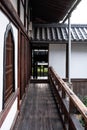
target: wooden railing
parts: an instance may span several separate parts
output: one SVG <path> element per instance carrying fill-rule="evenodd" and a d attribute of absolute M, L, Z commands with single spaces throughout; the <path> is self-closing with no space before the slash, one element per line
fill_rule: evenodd
<path fill-rule="evenodd" d="M 51 66 L 49 69 L 49 79 L 52 90 L 53 93 L 56 101 L 59 112 L 63 123 L 64 129 L 65 130 L 87 130 L 87 109 L 86 107 L 81 101 L 69 87 L 56 73 Z M 84 123 L 81 123 L 82 122 Z"/>

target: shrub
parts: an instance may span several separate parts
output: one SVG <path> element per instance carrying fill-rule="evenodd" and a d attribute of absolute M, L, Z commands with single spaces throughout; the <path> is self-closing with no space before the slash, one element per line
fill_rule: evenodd
<path fill-rule="evenodd" d="M 84 97 L 83 97 L 82 101 L 87 108 L 87 96 L 86 96 Z"/>

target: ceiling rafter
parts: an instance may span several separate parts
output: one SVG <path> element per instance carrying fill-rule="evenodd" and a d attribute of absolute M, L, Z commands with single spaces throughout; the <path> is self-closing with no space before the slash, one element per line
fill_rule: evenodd
<path fill-rule="evenodd" d="M 31 2 L 32 12 L 32 18 L 33 22 L 36 22 L 37 20 L 37 23 L 39 18 L 41 22 L 42 21 L 46 21 L 46 23 L 58 22 L 64 19 L 67 14 L 70 10 L 75 2 L 76 2 L 76 7 L 77 5 L 77 0 L 37 0 L 36 1 L 34 0 L 29 1 Z M 78 0 L 79 1 L 81 0 Z"/>

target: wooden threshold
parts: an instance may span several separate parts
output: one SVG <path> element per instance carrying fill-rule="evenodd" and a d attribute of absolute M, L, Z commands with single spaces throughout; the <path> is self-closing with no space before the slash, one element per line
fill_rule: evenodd
<path fill-rule="evenodd" d="M 49 80 L 47 79 L 32 79 L 31 78 L 30 83 L 49 83 Z"/>

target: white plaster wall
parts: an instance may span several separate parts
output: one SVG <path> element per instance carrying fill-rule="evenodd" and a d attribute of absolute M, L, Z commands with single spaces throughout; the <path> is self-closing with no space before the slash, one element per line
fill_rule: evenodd
<path fill-rule="evenodd" d="M 80 43 L 78 44 L 72 44 L 72 48 L 71 63 L 71 78 L 87 78 L 87 43 L 81 43 L 83 44 Z"/>
<path fill-rule="evenodd" d="M 10 0 L 16 11 L 17 13 L 17 0 Z"/>
<path fill-rule="evenodd" d="M 6 118 L 0 129 L 1 130 L 10 130 L 12 124 L 17 111 L 17 98 L 14 103 L 11 108 L 11 109 Z"/>
<path fill-rule="evenodd" d="M 20 18 L 24 26 L 24 9 L 21 1 L 20 4 Z"/>
<path fill-rule="evenodd" d="M 4 48 L 3 50 L 4 46 L 4 36 L 6 29 L 6 28 L 9 23 L 9 19 L 0 11 L 0 19 L 1 17 L 0 22 L 0 113 L 2 110 L 2 106 L 3 92 L 3 54 L 4 52 L 3 53 Z M 15 114 L 17 110 L 17 99 L 16 99 L 14 104 L 11 108 L 11 109 L 8 114 L 5 120 L 5 121 L 2 126 L 0 130 L 10 130 L 10 127 L 12 123 L 15 116 Z M 13 30 L 15 45 L 15 86 L 16 90 L 18 85 L 17 84 L 17 74 L 18 76 L 17 72 L 18 58 L 18 31 L 16 27 L 11 23 Z"/>
<path fill-rule="evenodd" d="M 66 45 L 64 44 L 50 44 L 49 47 L 49 66 L 53 66 L 54 70 L 57 72 L 60 77 L 65 78 L 66 68 Z"/>
<path fill-rule="evenodd" d="M 0 19 L 1 17 L 0 22 L 0 112 L 2 109 L 2 102 L 3 94 L 2 96 L 3 92 L 3 55 L 4 41 L 4 35 L 6 28 L 6 27 L 9 22 L 9 21 L 5 15 L 3 15 L 3 14 L 0 10 Z"/>
<path fill-rule="evenodd" d="M 15 88 L 16 90 L 18 86 L 17 82 L 18 83 L 17 81 L 18 77 L 17 79 L 18 73 L 18 31 L 16 27 L 12 24 L 11 23 L 13 30 L 14 37 L 15 45 Z"/>

